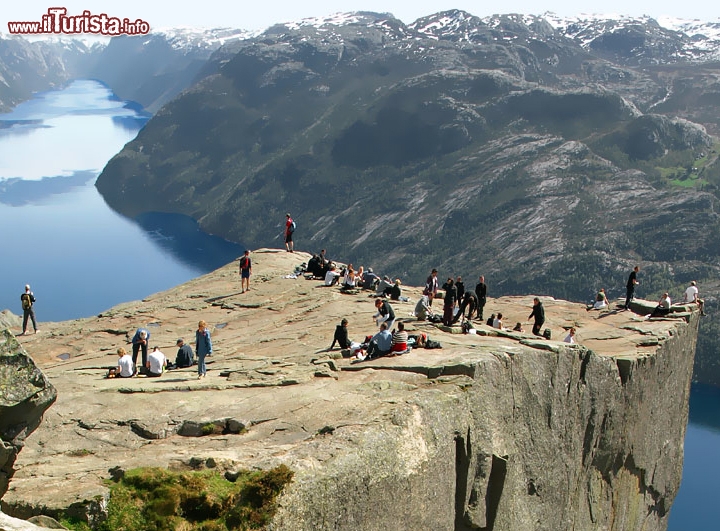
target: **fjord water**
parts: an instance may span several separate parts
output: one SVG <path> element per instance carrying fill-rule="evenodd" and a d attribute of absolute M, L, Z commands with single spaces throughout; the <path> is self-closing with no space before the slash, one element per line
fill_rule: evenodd
<path fill-rule="evenodd" d="M 720 528 L 720 519 L 717 512 L 720 495 L 716 479 L 720 477 L 720 388 L 695 383 L 691 388 L 690 405 L 690 416 L 685 439 L 683 475 L 681 487 L 670 512 L 668 531 L 715 531 Z"/>
<path fill-rule="evenodd" d="M 147 119 L 136 107 L 117 99 L 108 88 L 95 81 L 79 80 L 62 90 L 44 93 L 18 106 L 12 113 L 0 116 L 0 223 L 2 227 L 3 259 L 0 263 L 0 306 L 21 314 L 19 295 L 29 282 L 38 300 L 36 309 L 39 322 L 71 319 L 93 315 L 125 301 L 138 299 L 181 283 L 225 264 L 242 253 L 242 247 L 202 233 L 192 219 L 175 215 L 150 214 L 133 221 L 111 211 L 93 185 L 104 164 L 134 137 Z M 720 496 L 713 480 L 720 475 L 720 390 L 694 385 L 691 395 L 690 421 L 686 439 L 683 484 L 671 512 L 669 531 L 698 531 L 719 529 L 715 509 Z"/>
<path fill-rule="evenodd" d="M 17 314 L 22 314 L 19 297 L 25 284 L 30 284 L 37 299 L 36 314 L 40 322 L 64 320 L 94 315 L 121 302 L 138 299 L 181 283 L 221 266 L 243 253 L 239 245 L 202 233 L 192 219 L 176 215 L 150 214 L 136 220 L 129 220 L 110 209 L 94 187 L 95 180 L 108 160 L 133 138 L 148 119 L 135 105 L 121 101 L 105 86 L 93 80 L 77 80 L 64 89 L 40 94 L 16 107 L 10 114 L 0 115 L 0 218 L 3 258 L 0 262 L 0 310 L 7 308 Z"/>

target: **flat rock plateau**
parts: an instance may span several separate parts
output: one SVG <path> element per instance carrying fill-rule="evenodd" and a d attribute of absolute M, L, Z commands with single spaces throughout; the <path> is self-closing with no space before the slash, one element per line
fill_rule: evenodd
<path fill-rule="evenodd" d="M 411 302 L 392 302 L 398 318 L 405 321 L 410 334 L 423 332 L 442 344 L 442 349 L 415 349 L 405 355 L 354 364 L 337 349 L 327 352 L 337 323 L 347 317 L 352 341 L 376 333 L 372 293 L 345 294 L 316 280 L 289 277 L 310 255 L 269 249 L 254 251 L 251 290 L 241 294 L 237 262 L 164 292 L 111 308 L 96 317 L 56 323 L 41 322 L 39 333 L 16 338 L 57 390 L 57 399 L 35 432 L 28 436 L 1 506 L 6 514 L 21 518 L 81 508 L 88 516 L 103 511 L 111 469 L 156 466 L 182 470 L 209 467 L 224 471 L 270 467 L 284 462 L 296 475 L 280 499 L 272 529 L 445 529 L 650 530 L 666 528 L 668 512 L 680 483 L 690 381 L 697 333 L 698 312 L 681 306 L 670 318 L 646 320 L 640 316 L 655 304 L 636 301 L 633 312 L 614 309 L 596 311 L 540 294 L 553 340 L 535 338 L 529 333 L 500 332 L 478 322 L 476 334 L 461 334 L 459 324 L 451 332 L 411 317 L 422 288 L 403 287 Z M 126 347 L 138 326 L 151 330 L 151 342 L 174 361 L 178 336 L 192 344 L 199 319 L 209 322 L 214 347 L 206 379 L 198 380 L 195 367 L 168 371 L 160 378 L 105 379 L 107 368 L 117 364 L 116 348 Z M 484 316 L 501 311 L 508 326 L 521 321 L 526 329 L 534 295 L 488 299 Z M 570 326 L 577 327 L 577 346 L 561 342 Z"/>

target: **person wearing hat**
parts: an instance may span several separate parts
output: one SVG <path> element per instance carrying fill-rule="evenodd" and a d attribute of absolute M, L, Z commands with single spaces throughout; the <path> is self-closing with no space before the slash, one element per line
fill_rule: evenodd
<path fill-rule="evenodd" d="M 186 344 L 185 343 L 183 338 L 179 338 L 176 343 L 178 350 L 176 357 L 175 366 L 177 368 L 182 368 L 191 367 L 194 363 L 194 355 L 193 350 L 191 346 Z"/>
<path fill-rule="evenodd" d="M 32 322 L 35 334 L 38 330 L 35 315 L 33 307 L 36 300 L 30 288 L 30 284 L 26 284 L 24 293 L 20 296 L 23 313 L 22 336 L 26 333 L 28 321 L 29 318 Z"/>

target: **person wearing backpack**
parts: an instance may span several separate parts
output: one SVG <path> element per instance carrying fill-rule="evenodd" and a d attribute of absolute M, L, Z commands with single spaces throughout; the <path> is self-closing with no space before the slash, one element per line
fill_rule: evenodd
<path fill-rule="evenodd" d="M 23 318 L 22 335 L 25 335 L 29 318 L 32 322 L 35 334 L 38 330 L 33 306 L 36 300 L 33 293 L 30 289 L 30 285 L 25 285 L 25 292 L 20 296 L 23 313 Z"/>
<path fill-rule="evenodd" d="M 252 267 L 251 260 L 249 256 L 249 250 L 245 250 L 244 255 L 240 258 L 239 265 L 241 280 L 241 292 L 244 293 L 249 290 L 249 282 L 252 271 Z"/>
<path fill-rule="evenodd" d="M 293 243 L 293 234 L 295 230 L 296 225 L 291 216 L 290 213 L 286 213 L 285 239 L 285 244 L 287 252 L 294 252 Z"/>

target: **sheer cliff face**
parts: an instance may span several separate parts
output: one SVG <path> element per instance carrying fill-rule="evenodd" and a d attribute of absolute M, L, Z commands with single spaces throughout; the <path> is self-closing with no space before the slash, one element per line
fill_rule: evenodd
<path fill-rule="evenodd" d="M 8 483 L 13 474 L 13 465 L 26 437 L 37 428 L 45 411 L 56 400 L 56 392 L 54 388 L 7 330 L 2 330 L 0 334 L 0 498 L 7 491 Z"/>
<path fill-rule="evenodd" d="M 668 333 L 654 355 L 616 358 L 598 355 L 581 347 L 560 347 L 545 351 L 525 348 L 484 353 L 476 361 L 443 368 L 448 375 L 440 379 L 457 384 L 456 392 L 426 391 L 403 403 L 386 424 L 363 431 L 335 432 L 332 448 L 327 448 L 327 459 L 321 466 L 304 456 L 304 471 L 286 494 L 275 527 L 282 530 L 355 529 L 514 530 L 666 530 L 668 513 L 681 479 L 684 435 L 698 316 L 688 324 Z M 340 453 L 337 437 L 343 437 L 353 451 Z M 378 386 L 376 392 L 392 394 Z"/>
<path fill-rule="evenodd" d="M 441 530 L 653 531 L 663 529 L 680 482 L 690 380 L 699 317 L 694 306 L 677 306 L 672 318 L 645 320 L 639 316 L 655 306 L 636 300 L 632 312 L 586 311 L 585 306 L 543 296 L 546 320 L 555 340 L 539 340 L 529 334 L 500 331 L 476 323 L 477 334 L 450 333 L 407 317 L 414 304 L 393 301 L 396 314 L 413 335 L 423 331 L 444 344 L 441 350 L 414 349 L 405 355 L 357 363 L 327 352 L 328 341 L 341 318 L 349 319 L 351 338 L 370 332 L 375 307 L 364 293 L 344 294 L 317 281 L 284 278 L 310 256 L 263 248 L 252 253 L 259 289 L 239 293 L 236 262 L 171 290 L 113 308 L 94 318 L 45 325 L 42 335 L 21 338 L 60 391 L 53 412 L 27 441 L 2 507 L 11 516 L 60 515 L 72 507 L 98 518 L 106 507 L 108 467 L 157 466 L 192 469 L 205 462 L 220 472 L 284 464 L 294 471 L 272 530 Z M 161 378 L 103 379 L 113 345 L 126 345 L 139 323 L 152 319 L 154 342 L 171 346 L 182 330 L 192 330 L 199 316 L 216 325 L 213 331 L 213 363 L 208 378 L 198 380 L 195 369 L 180 369 Z M 501 312 L 512 322 L 526 318 L 533 296 L 489 298 L 484 312 Z M 17 402 L 24 404 L 48 395 L 29 368 Z M 561 343 L 561 330 L 577 326 L 579 345 Z M 403 293 L 416 301 L 423 288 L 403 285 Z M 203 437 L 208 423 L 219 429 Z M 8 338 L 6 352 L 18 350 Z M 58 352 L 73 354 L 58 361 Z"/>

